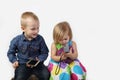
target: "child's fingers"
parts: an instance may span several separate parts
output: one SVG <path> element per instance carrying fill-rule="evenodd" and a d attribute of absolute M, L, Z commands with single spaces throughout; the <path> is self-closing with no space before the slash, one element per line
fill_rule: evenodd
<path fill-rule="evenodd" d="M 27 67 L 31 67 L 31 65 L 27 64 L 26 65 Z"/>
<path fill-rule="evenodd" d="M 72 53 L 72 48 L 70 48 L 70 53 Z"/>
<path fill-rule="evenodd" d="M 62 52 L 61 55 L 64 55 L 64 52 Z"/>
<path fill-rule="evenodd" d="M 13 65 L 12 65 L 14 69 L 15 67 L 14 63 Z"/>
<path fill-rule="evenodd" d="M 17 68 L 17 67 L 14 63 L 13 68 Z"/>
<path fill-rule="evenodd" d="M 36 60 L 39 61 L 38 57 L 36 57 Z"/>
<path fill-rule="evenodd" d="M 62 57 L 62 60 L 65 60 L 67 58 L 64 54 Z"/>
<path fill-rule="evenodd" d="M 19 65 L 18 61 L 17 61 L 13 63 L 13 68 L 17 68 Z"/>

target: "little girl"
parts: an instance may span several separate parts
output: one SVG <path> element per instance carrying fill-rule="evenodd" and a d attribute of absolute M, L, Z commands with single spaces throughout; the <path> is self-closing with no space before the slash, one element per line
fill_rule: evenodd
<path fill-rule="evenodd" d="M 54 41 L 51 46 L 51 58 L 50 62 L 48 66 L 48 68 L 51 74 L 50 79 L 51 80 L 85 80 L 86 76 L 86 71 L 84 67 L 78 59 L 77 60 L 78 54 L 77 47 L 75 42 L 73 41 L 72 40 L 72 31 L 68 22 L 61 22 L 57 24 L 54 28 L 53 33 L 53 37 Z M 68 49 L 67 47 L 68 44 Z"/>

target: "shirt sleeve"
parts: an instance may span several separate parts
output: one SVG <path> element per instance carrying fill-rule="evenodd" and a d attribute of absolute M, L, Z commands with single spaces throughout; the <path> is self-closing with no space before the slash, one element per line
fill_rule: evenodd
<path fill-rule="evenodd" d="M 7 53 L 7 55 L 9 59 L 10 62 L 15 63 L 13 62 L 17 61 L 16 52 L 17 54 L 17 45 L 16 47 L 17 43 L 16 44 L 17 41 L 15 37 L 10 43 L 9 49 Z"/>
<path fill-rule="evenodd" d="M 45 61 L 47 59 L 49 50 L 48 49 L 48 48 L 43 37 L 41 37 L 40 48 L 40 56 L 39 54 L 38 59 L 41 61 Z"/>

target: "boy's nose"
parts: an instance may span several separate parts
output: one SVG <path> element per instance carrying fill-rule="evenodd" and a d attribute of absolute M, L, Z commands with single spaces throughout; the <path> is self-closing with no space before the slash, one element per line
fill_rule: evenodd
<path fill-rule="evenodd" d="M 36 35 L 39 31 L 40 30 L 35 30 Z"/>

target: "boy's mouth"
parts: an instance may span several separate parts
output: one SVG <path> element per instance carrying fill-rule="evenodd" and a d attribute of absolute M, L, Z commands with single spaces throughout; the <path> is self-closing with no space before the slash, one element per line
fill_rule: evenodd
<path fill-rule="evenodd" d="M 38 34 L 33 34 L 34 37 L 38 36 L 36 35 Z"/>

